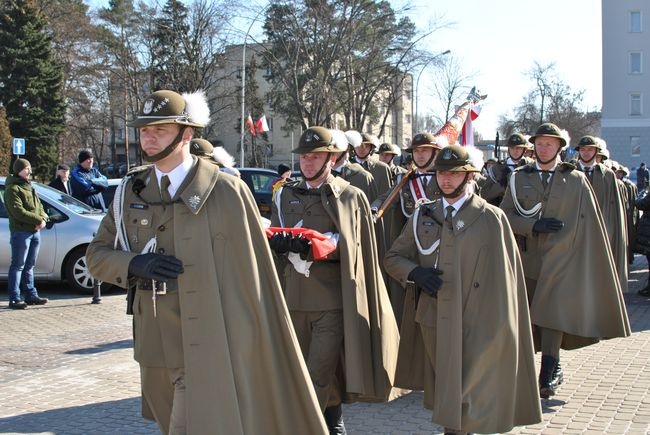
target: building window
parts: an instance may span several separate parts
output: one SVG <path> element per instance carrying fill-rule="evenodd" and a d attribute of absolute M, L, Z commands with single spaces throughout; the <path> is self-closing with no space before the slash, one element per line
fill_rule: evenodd
<path fill-rule="evenodd" d="M 642 107 L 641 94 L 630 94 L 630 115 L 635 116 L 640 116 L 642 113 Z"/>
<path fill-rule="evenodd" d="M 640 136 L 630 136 L 630 143 L 631 157 L 640 157 L 641 153 Z"/>
<path fill-rule="evenodd" d="M 641 12 L 639 11 L 630 11 L 630 32 L 633 33 L 640 33 L 642 30 L 641 16 Z"/>
<path fill-rule="evenodd" d="M 269 131 L 273 131 L 273 118 L 271 117 L 267 117 L 267 123 L 269 130 Z"/>
<path fill-rule="evenodd" d="M 122 128 L 116 128 L 115 133 L 115 139 L 120 141 L 124 140 L 124 129 Z"/>
<path fill-rule="evenodd" d="M 629 70 L 630 74 L 641 74 L 642 72 L 642 57 L 640 52 L 631 52 L 629 58 Z"/>

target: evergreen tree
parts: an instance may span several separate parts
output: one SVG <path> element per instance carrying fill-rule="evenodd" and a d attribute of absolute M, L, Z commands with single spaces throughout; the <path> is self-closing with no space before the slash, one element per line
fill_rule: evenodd
<path fill-rule="evenodd" d="M 5 111 L 4 107 L 0 107 L 0 176 L 6 176 L 10 173 L 10 168 L 12 144 L 12 138 L 10 133 Z"/>
<path fill-rule="evenodd" d="M 5 0 L 0 8 L 0 59 L 0 104 L 5 108 L 10 131 L 13 137 L 21 137 L 26 139 L 26 157 L 31 163 L 35 178 L 43 180 L 49 178 L 57 162 L 57 145 L 59 138 L 65 127 L 65 112 L 66 108 L 63 96 L 63 76 L 61 64 L 53 55 L 51 35 L 46 32 L 47 22 L 33 0 Z"/>
<path fill-rule="evenodd" d="M 179 0 L 167 0 L 160 16 L 154 20 L 153 43 L 153 57 L 154 61 L 153 72 L 155 88 L 174 89 L 181 91 L 186 91 L 184 81 L 188 70 L 186 38 L 190 30 L 188 23 L 188 9 Z"/>

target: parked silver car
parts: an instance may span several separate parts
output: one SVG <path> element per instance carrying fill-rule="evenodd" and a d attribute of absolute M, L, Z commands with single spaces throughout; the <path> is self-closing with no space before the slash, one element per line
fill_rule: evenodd
<path fill-rule="evenodd" d="M 65 280 L 71 289 L 78 292 L 92 292 L 93 286 L 93 277 L 88 273 L 85 257 L 86 248 L 96 233 L 104 213 L 90 207 L 66 194 L 42 184 L 34 182 L 35 187 L 50 221 L 41 232 L 41 247 L 34 270 L 35 280 L 48 281 L 58 281 Z M 9 220 L 4 203 L 5 177 L 0 177 L 0 247 L 0 280 L 6 282 L 11 259 Z"/>

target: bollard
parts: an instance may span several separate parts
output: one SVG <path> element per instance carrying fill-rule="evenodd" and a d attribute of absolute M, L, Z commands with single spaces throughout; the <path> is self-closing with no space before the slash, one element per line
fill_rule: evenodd
<path fill-rule="evenodd" d="M 101 281 L 94 279 L 93 282 L 93 296 L 91 304 L 100 304 L 101 302 Z"/>

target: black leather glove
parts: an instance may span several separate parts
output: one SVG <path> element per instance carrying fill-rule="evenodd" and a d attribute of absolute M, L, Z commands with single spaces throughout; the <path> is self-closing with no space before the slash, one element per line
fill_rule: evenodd
<path fill-rule="evenodd" d="M 423 291 L 430 296 L 437 297 L 437 293 L 443 282 L 442 278 L 440 276 L 443 272 L 437 268 L 416 266 L 408 275 L 408 279 L 412 281 Z"/>
<path fill-rule="evenodd" d="M 298 236 L 294 236 L 289 241 L 289 251 L 292 252 L 304 255 L 307 255 L 310 251 L 311 247 L 311 243 L 308 239 Z"/>
<path fill-rule="evenodd" d="M 554 218 L 541 218 L 535 222 L 533 228 L 533 232 L 538 233 L 551 233 L 556 232 L 563 228 L 564 222 Z"/>
<path fill-rule="evenodd" d="M 141 278 L 165 282 L 178 277 L 178 275 L 184 272 L 183 264 L 179 259 L 173 256 L 154 253 L 136 255 L 129 263 L 128 271 L 129 275 Z"/>
<path fill-rule="evenodd" d="M 292 238 L 291 234 L 277 233 L 268 239 L 270 248 L 278 254 L 286 254 L 289 250 L 289 244 Z"/>

